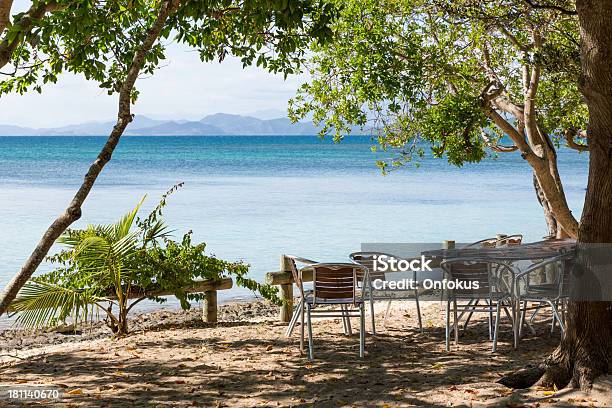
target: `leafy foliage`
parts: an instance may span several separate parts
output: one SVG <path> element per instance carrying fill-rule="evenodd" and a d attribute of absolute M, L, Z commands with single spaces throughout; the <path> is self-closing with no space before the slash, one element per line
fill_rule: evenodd
<path fill-rule="evenodd" d="M 188 309 L 191 301 L 200 301 L 204 294 L 187 293 L 184 289 L 195 285 L 201 280 L 233 277 L 238 285 L 260 293 L 265 297 L 278 303 L 277 289 L 267 285 L 263 285 L 247 277 L 248 265 L 241 262 L 231 262 L 205 255 L 205 243 L 193 244 L 191 231 L 185 234 L 179 242 L 172 240 L 168 229 L 161 216 L 168 196 L 183 184 L 174 187 L 163 197 L 157 207 L 144 219 L 136 218 L 142 201 L 131 211 L 114 224 L 108 225 L 89 226 L 82 230 L 69 230 L 58 240 L 67 248 L 48 259 L 60 266 L 51 272 L 34 278 L 26 284 L 13 304 L 14 309 L 19 312 L 18 321 L 22 325 L 37 327 L 63 321 L 69 317 L 78 322 L 97 316 L 101 309 L 107 314 L 107 323 L 116 334 L 127 333 L 127 314 L 135 304 L 144 299 L 165 302 L 166 298 L 155 296 L 155 292 L 169 292 L 174 294 L 184 309 Z M 128 299 L 133 295 L 138 298 L 130 304 Z"/>
<path fill-rule="evenodd" d="M 332 134 L 338 142 L 356 125 L 373 133 L 380 148 L 394 153 L 390 159 L 379 163 L 383 170 L 422 157 L 425 146 L 430 146 L 435 156 L 445 156 L 451 164 L 459 166 L 466 162 L 479 162 L 489 153 L 488 149 L 505 141 L 506 132 L 491 119 L 489 112 L 494 109 L 511 124 L 518 119 L 502 107 L 497 95 L 519 107 L 524 106 L 526 72 L 538 67 L 540 73 L 536 101 L 536 121 L 542 132 L 557 138 L 568 129 L 585 129 L 587 112 L 577 87 L 579 73 L 578 31 L 576 18 L 551 9 L 534 9 L 526 2 L 507 0 L 438 0 L 434 1 L 414 0 L 400 2 L 392 0 L 335 0 L 341 15 L 333 23 L 334 41 L 314 45 L 310 66 L 311 81 L 303 86 L 290 104 L 290 116 L 296 121 L 311 114 L 316 122 L 323 125 L 322 135 Z M 491 95 L 493 88 L 500 94 Z"/>
<path fill-rule="evenodd" d="M 110 94 L 118 92 L 129 69 L 130 62 L 156 16 L 162 2 L 155 0 L 126 0 L 99 2 L 84 0 L 36 0 L 28 11 L 13 16 L 13 23 L 0 39 L 0 52 L 14 48 L 10 55 L 10 67 L 3 72 L 4 76 L 0 84 L 0 94 L 11 92 L 24 93 L 31 89 L 41 93 L 44 84 L 56 82 L 63 71 L 81 74 L 87 79 L 95 81 Z M 331 36 L 330 23 L 337 13 L 333 5 L 323 0 L 215 0 L 211 1 L 182 1 L 176 13 L 170 17 L 161 35 L 162 39 L 184 43 L 198 50 L 203 61 L 222 60 L 229 54 L 240 58 L 245 66 L 255 63 L 273 72 L 293 73 L 299 65 L 307 45 L 313 41 L 327 41 Z M 147 55 L 142 74 L 152 75 L 165 58 L 165 43 L 158 41 Z M 31 17 L 41 10 L 45 10 L 38 19 Z M 139 93 L 134 91 L 133 96 L 134 101 Z"/>

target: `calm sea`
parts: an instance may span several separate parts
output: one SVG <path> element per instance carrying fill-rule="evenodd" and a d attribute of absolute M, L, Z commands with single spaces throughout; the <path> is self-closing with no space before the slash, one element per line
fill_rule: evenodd
<path fill-rule="evenodd" d="M 501 233 L 523 233 L 527 240 L 537 240 L 547 233 L 542 213 L 533 191 L 531 173 L 527 164 L 515 152 L 459 168 L 450 166 L 445 160 L 426 157 L 419 168 L 408 166 L 383 177 L 375 165 L 375 159 L 385 157 L 380 153 L 371 153 L 369 137 L 351 137 L 339 145 L 313 136 L 221 136 L 217 137 L 125 137 L 84 206 L 83 216 L 76 226 L 112 222 L 133 207 L 144 194 L 148 195 L 143 213 L 156 204 L 160 194 L 179 181 L 186 185 L 170 199 L 165 218 L 179 235 L 192 229 L 196 239 L 207 243 L 209 252 L 229 260 L 243 260 L 251 265 L 252 278 L 262 279 L 265 272 L 278 269 L 279 254 L 290 253 L 320 260 L 345 260 L 348 253 L 359 249 L 361 242 L 440 242 L 446 239 L 466 242 Z M 0 284 L 4 285 L 20 267 L 51 220 L 63 210 L 104 141 L 104 137 L 0 137 L 0 220 L 4 239 L 0 249 Z M 568 199 L 576 217 L 580 214 L 586 185 L 588 156 L 563 148 L 559 153 L 560 169 Z M 249 296 L 243 290 L 223 292 L 224 297 Z"/>

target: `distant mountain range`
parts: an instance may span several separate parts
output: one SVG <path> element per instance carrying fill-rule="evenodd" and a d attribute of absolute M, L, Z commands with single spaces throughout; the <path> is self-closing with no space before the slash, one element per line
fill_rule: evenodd
<path fill-rule="evenodd" d="M 205 117 L 199 121 L 177 120 L 171 121 L 151 119 L 145 116 L 135 116 L 134 120 L 125 131 L 125 135 L 152 136 L 198 136 L 221 135 L 312 135 L 317 134 L 319 130 L 310 122 L 291 123 L 288 118 L 266 119 L 259 119 L 255 117 L 221 113 L 217 113 Z M 108 135 L 115 122 L 90 122 L 55 128 L 39 128 L 39 129 L 0 124 L 0 136 L 85 136 Z"/>

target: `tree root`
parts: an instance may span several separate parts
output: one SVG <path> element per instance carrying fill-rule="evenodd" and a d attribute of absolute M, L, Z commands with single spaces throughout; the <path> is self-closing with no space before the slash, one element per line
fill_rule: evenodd
<path fill-rule="evenodd" d="M 497 382 L 509 388 L 520 389 L 528 388 L 534 385 L 544 374 L 546 370 L 545 365 L 540 365 L 536 366 L 526 366 L 526 367 L 502 377 Z"/>
<path fill-rule="evenodd" d="M 497 382 L 507 387 L 517 389 L 529 388 L 534 385 L 551 389 L 555 388 L 560 389 L 567 387 L 580 389 L 587 392 L 591 390 L 595 379 L 599 376 L 612 372 L 610 359 L 611 353 L 607 353 L 601 348 L 595 348 L 580 341 L 571 348 L 569 342 L 565 338 L 558 347 L 543 363 L 536 366 L 529 366 L 504 376 Z"/>
<path fill-rule="evenodd" d="M 570 302 L 569 313 L 570 323 L 560 344 L 544 362 L 536 367 L 530 366 L 500 378 L 499 383 L 511 388 L 526 388 L 535 385 L 551 389 L 561 389 L 566 387 L 579 388 L 583 391 L 588 392 L 592 389 L 595 379 L 599 376 L 612 372 L 612 304 L 608 302 Z"/>

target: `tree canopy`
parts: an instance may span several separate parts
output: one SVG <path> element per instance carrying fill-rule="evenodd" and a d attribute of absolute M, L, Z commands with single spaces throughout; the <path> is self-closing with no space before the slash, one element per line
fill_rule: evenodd
<path fill-rule="evenodd" d="M 4 67 L 0 93 L 15 92 L 23 93 L 29 90 L 41 91 L 43 84 L 56 81 L 63 71 L 82 74 L 85 78 L 96 81 L 111 94 L 119 91 L 133 56 L 147 34 L 162 2 L 153 0 L 126 0 L 103 2 L 93 2 L 86 0 L 35 0 L 26 12 L 15 14 L 5 28 L 0 25 L 0 32 L 3 36 L 0 45 L 0 67 Z M 193 1 L 181 1 L 165 23 L 159 38 L 184 43 L 198 50 L 203 61 L 222 60 L 229 54 L 239 57 L 245 65 L 257 64 L 274 72 L 292 73 L 301 60 L 306 46 L 310 41 L 330 38 L 329 22 L 335 14 L 334 6 L 321 0 L 276 1 L 264 0 L 214 0 L 205 2 Z M 142 73 L 151 75 L 165 57 L 165 43 L 157 42 L 147 54 Z"/>
<path fill-rule="evenodd" d="M 325 125 L 324 132 L 333 131 L 338 139 L 351 131 L 351 124 L 374 129 L 383 147 L 398 148 L 403 160 L 413 159 L 405 148 L 418 139 L 430 142 L 437 157 L 445 154 L 451 164 L 478 161 L 484 157 L 486 147 L 493 147 L 504 133 L 484 109 L 490 106 L 504 114 L 510 123 L 522 116 L 510 111 L 514 105 L 523 107 L 525 67 L 540 68 L 536 114 L 539 127 L 553 136 L 562 136 L 568 128 L 584 130 L 587 111 L 577 88 L 579 69 L 578 29 L 575 18 L 547 10 L 538 11 L 515 1 L 436 1 L 353 1 L 339 0 L 344 6 L 334 29 L 337 34 L 332 42 L 316 47 L 311 63 L 312 81 L 304 85 L 291 105 L 295 119 L 312 112 L 315 119 Z M 482 129 L 489 129 L 493 133 L 483 139 Z"/>
<path fill-rule="evenodd" d="M 372 130 L 380 148 L 392 152 L 391 158 L 377 163 L 385 170 L 416 160 L 424 154 L 424 146 L 429 145 L 435 157 L 445 157 L 454 165 L 480 161 L 488 154 L 518 150 L 531 166 L 549 204 L 565 231 L 575 237 L 578 225 L 567 206 L 556 166 L 556 149 L 565 138 L 574 149 L 587 150 L 583 138 L 588 112 L 578 89 L 579 66 L 579 31 L 575 16 L 552 9 L 535 8 L 527 2 L 506 0 L 412 1 L 335 0 L 342 13 L 333 25 L 335 40 L 315 47 L 310 63 L 311 81 L 303 86 L 291 104 L 290 113 L 295 121 L 312 113 L 315 122 L 324 124 L 322 134 L 333 133 L 338 141 L 356 125 Z"/>

